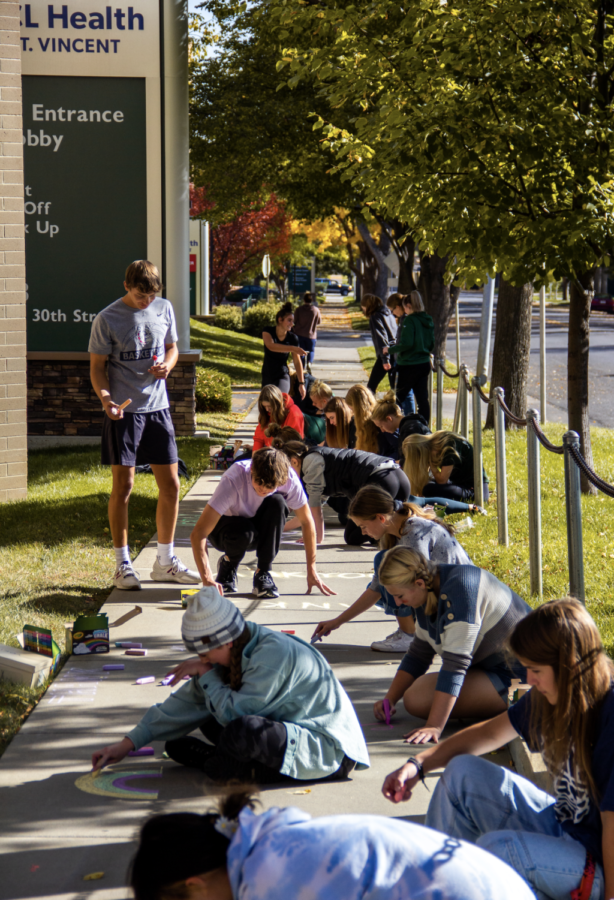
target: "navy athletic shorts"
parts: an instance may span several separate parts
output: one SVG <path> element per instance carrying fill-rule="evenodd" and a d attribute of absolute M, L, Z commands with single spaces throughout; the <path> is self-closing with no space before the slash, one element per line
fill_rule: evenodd
<path fill-rule="evenodd" d="M 105 413 L 103 422 L 101 456 L 102 465 L 120 465 L 130 467 L 146 464 L 155 465 L 166 465 L 178 462 L 178 453 L 170 410 L 166 408 L 148 413 L 124 413 L 123 418 L 116 421 L 111 420 Z"/>

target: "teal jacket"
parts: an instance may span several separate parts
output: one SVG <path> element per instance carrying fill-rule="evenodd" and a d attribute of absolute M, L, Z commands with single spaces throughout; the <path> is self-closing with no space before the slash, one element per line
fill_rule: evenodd
<path fill-rule="evenodd" d="M 403 320 L 397 342 L 389 347 L 389 352 L 395 355 L 397 365 L 413 365 L 428 362 L 434 347 L 434 325 L 432 317 L 422 310 L 405 316 Z"/>
<path fill-rule="evenodd" d="M 287 746 L 281 773 L 297 779 L 321 778 L 338 770 L 345 754 L 356 762 L 360 769 L 370 765 L 364 737 L 352 703 L 327 662 L 318 650 L 295 636 L 278 633 L 248 621 L 251 637 L 243 652 L 241 689 L 234 691 L 222 681 L 222 669 L 217 665 L 203 676 L 193 678 L 169 696 L 163 703 L 154 705 L 128 735 L 137 749 L 154 740 L 173 740 L 187 735 L 212 714 L 223 727 L 243 715 L 258 715 L 283 723 L 287 732 Z"/>

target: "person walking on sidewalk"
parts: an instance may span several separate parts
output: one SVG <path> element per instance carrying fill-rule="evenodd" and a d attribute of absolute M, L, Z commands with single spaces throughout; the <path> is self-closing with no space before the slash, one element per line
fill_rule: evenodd
<path fill-rule="evenodd" d="M 305 358 L 306 368 L 310 373 L 314 361 L 315 349 L 317 338 L 317 329 L 322 320 L 321 313 L 315 302 L 315 295 L 310 292 L 305 292 L 303 302 L 294 312 L 294 334 L 298 337 L 299 345 L 308 354 Z"/>
<path fill-rule="evenodd" d="M 542 604 L 517 624 L 508 641 L 511 652 L 526 668 L 530 690 L 505 712 L 490 721 L 477 723 L 412 758 L 385 779 L 382 793 L 393 803 L 409 800 L 415 787 L 427 772 L 444 768 L 429 805 L 425 825 L 444 831 L 454 839 L 469 840 L 514 868 L 541 900 L 608 900 L 614 896 L 614 666 L 606 654 L 598 629 L 584 605 L 570 597 Z M 483 758 L 520 736 L 532 750 L 541 752 L 554 784 L 550 794 L 519 774 Z"/>
<path fill-rule="evenodd" d="M 390 356 L 388 348 L 395 342 L 398 326 L 393 314 L 377 295 L 367 294 L 361 299 L 361 309 L 369 321 L 369 326 L 376 356 L 376 361 L 371 371 L 367 386 L 374 395 L 387 372 L 390 387 L 393 388 L 393 365 L 394 361 Z"/>
<path fill-rule="evenodd" d="M 404 403 L 410 391 L 414 392 L 418 412 L 426 422 L 430 422 L 430 407 L 428 393 L 428 381 L 431 368 L 431 354 L 434 348 L 434 326 L 433 319 L 425 310 L 421 295 L 417 290 L 402 298 L 405 315 L 396 342 L 390 345 L 388 352 L 395 355 L 397 370 L 397 379 L 396 396 L 398 405 L 404 410 Z"/>
<path fill-rule="evenodd" d="M 253 622 L 246 622 L 238 608 L 209 585 L 190 598 L 182 620 L 182 639 L 188 650 L 199 655 L 173 668 L 172 687 L 188 675 L 192 678 L 160 704 L 154 705 L 121 741 L 93 754 L 92 763 L 95 769 L 120 761 L 129 752 L 157 740 L 166 740 L 165 750 L 169 757 L 180 764 L 203 771 L 214 782 L 225 783 L 238 779 L 263 784 L 291 780 L 345 779 L 354 768 L 365 769 L 370 763 L 363 733 L 351 701 L 323 656 L 313 647 L 293 635 L 276 632 Z M 198 727 L 210 743 L 188 736 Z"/>
<path fill-rule="evenodd" d="M 253 581 L 253 595 L 260 598 L 277 598 L 279 594 L 270 570 L 279 550 L 282 536 L 290 508 L 300 523 L 304 543 L 307 566 L 307 594 L 316 586 L 322 594 L 336 594 L 322 582 L 316 570 L 316 532 L 313 518 L 300 480 L 291 467 L 284 453 L 269 446 L 255 452 L 251 460 L 235 462 L 223 475 L 191 534 L 191 542 L 197 566 L 204 585 L 217 586 L 221 592 L 230 594 L 237 593 L 237 569 L 247 550 L 256 550 L 257 566 Z M 217 577 L 211 571 L 207 550 L 208 543 L 223 554 L 218 561 Z"/>
<path fill-rule="evenodd" d="M 127 294 L 102 310 L 93 321 L 89 345 L 91 383 L 104 408 L 101 461 L 112 468 L 112 489 L 109 501 L 109 520 L 116 560 L 114 586 L 122 590 L 139 590 L 141 585 L 131 562 L 128 543 L 128 506 L 137 465 L 150 463 L 159 491 L 156 518 L 158 541 L 156 559 L 150 576 L 154 581 L 193 584 L 200 582 L 198 573 L 188 569 L 174 552 L 174 538 L 179 502 L 178 455 L 165 381 L 178 360 L 177 337 L 174 313 L 170 301 L 155 296 L 163 288 L 157 268 L 148 260 L 136 260 L 126 269 L 124 285 Z"/>

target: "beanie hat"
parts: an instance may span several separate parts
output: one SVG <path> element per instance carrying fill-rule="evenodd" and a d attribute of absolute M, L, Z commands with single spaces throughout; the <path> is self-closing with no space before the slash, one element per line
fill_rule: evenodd
<path fill-rule="evenodd" d="M 188 599 L 188 606 L 182 620 L 182 638 L 188 650 L 204 654 L 240 637 L 245 627 L 245 621 L 239 609 L 213 586 L 206 586 Z"/>

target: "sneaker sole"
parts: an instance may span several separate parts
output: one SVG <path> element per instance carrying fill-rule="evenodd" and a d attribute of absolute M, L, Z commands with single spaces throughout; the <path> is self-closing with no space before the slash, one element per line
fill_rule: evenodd
<path fill-rule="evenodd" d="M 399 649 L 395 649 L 379 647 L 375 647 L 371 645 L 370 649 L 375 652 L 394 653 L 406 653 L 409 648 Z"/>
<path fill-rule="evenodd" d="M 150 574 L 150 578 L 154 581 L 160 583 L 194 584 L 200 584 L 200 578 L 194 580 L 190 578 L 186 579 L 165 575 L 161 577 L 160 576 L 156 577 L 156 574 L 152 571 Z"/>
<path fill-rule="evenodd" d="M 274 599 L 279 597 L 279 591 L 277 590 L 268 589 L 264 591 L 259 591 L 254 587 L 252 591 L 253 596 L 259 599 Z"/>
<path fill-rule="evenodd" d="M 129 591 L 135 591 L 142 590 L 142 586 L 140 583 L 136 585 L 126 586 L 118 584 L 115 584 L 115 587 L 120 590 Z"/>

